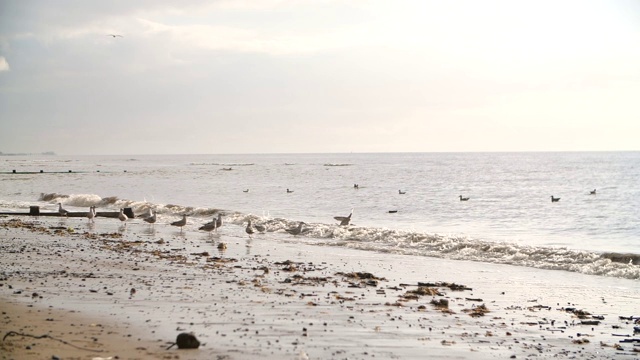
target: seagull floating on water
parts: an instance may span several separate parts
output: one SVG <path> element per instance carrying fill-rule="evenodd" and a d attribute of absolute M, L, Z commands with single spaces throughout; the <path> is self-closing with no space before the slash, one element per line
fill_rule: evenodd
<path fill-rule="evenodd" d="M 349 225 L 353 212 L 354 209 L 352 207 L 350 214 L 347 216 L 335 216 L 334 219 L 340 221 L 340 225 L 343 226 Z"/>
<path fill-rule="evenodd" d="M 590 195 L 596 195 L 596 189 L 592 190 L 594 191 L 590 191 Z"/>
<path fill-rule="evenodd" d="M 247 190 L 243 190 L 243 192 L 248 193 L 249 191 L 249 189 L 245 189 Z"/>
<path fill-rule="evenodd" d="M 300 222 L 298 226 L 294 228 L 286 229 L 284 230 L 287 232 L 295 236 L 300 234 L 301 233 L 303 228 L 304 222 Z"/>
<path fill-rule="evenodd" d="M 180 232 L 182 232 L 182 231 L 183 226 L 185 226 L 187 222 L 187 216 L 183 214 L 183 218 L 182 219 L 171 223 L 172 226 L 176 226 L 180 227 Z"/>
<path fill-rule="evenodd" d="M 406 191 L 402 192 L 404 191 L 398 190 L 399 194 L 406 194 Z"/>
<path fill-rule="evenodd" d="M 286 192 L 287 190 L 287 193 L 293 193 L 294 191 L 287 188 Z"/>
<path fill-rule="evenodd" d="M 459 197 L 461 202 L 462 201 L 467 201 L 471 198 L 467 197 L 464 197 L 461 195 Z"/>
<path fill-rule="evenodd" d="M 551 202 L 557 202 L 561 199 L 558 197 L 559 198 L 555 198 L 552 194 L 551 198 Z"/>

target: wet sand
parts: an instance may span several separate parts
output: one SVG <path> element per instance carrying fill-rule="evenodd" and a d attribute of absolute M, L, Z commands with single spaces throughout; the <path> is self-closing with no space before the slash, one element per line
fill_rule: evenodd
<path fill-rule="evenodd" d="M 226 225 L 211 236 L 186 227 L 184 232 L 161 223 L 152 228 L 137 219 L 123 227 L 112 219 L 96 219 L 96 225 L 87 225 L 86 220 L 20 219 L 0 219 L 1 256 L 0 299 L 2 337 L 10 331 L 37 336 L 47 334 L 53 338 L 35 339 L 18 335 L 8 335 L 0 345 L 2 359 L 100 358 L 139 359 L 403 359 L 434 358 L 449 359 L 494 358 L 636 358 L 640 343 L 622 342 L 640 338 L 633 330 L 640 300 L 640 284 L 636 281 L 509 266 L 394 255 L 309 245 L 305 239 L 282 233 L 269 233 L 248 239 L 241 226 Z M 199 350 L 166 349 L 180 332 L 192 332 L 202 342 Z"/>

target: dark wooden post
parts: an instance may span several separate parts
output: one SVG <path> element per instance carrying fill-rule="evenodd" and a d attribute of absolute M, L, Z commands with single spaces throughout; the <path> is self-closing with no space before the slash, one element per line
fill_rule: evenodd
<path fill-rule="evenodd" d="M 40 214 L 39 210 L 39 206 L 30 206 L 30 210 L 29 215 L 36 216 L 38 216 Z"/>
<path fill-rule="evenodd" d="M 134 214 L 131 208 L 129 207 L 123 209 L 123 213 L 129 218 L 132 219 L 134 218 Z"/>

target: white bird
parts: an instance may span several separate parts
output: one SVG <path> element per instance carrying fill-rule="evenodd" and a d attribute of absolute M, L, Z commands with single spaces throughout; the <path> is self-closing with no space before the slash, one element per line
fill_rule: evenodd
<path fill-rule="evenodd" d="M 340 221 L 340 225 L 342 226 L 349 225 L 351 218 L 354 209 L 352 207 L 350 214 L 347 216 L 335 216 L 334 219 Z"/>
<path fill-rule="evenodd" d="M 62 208 L 62 204 L 60 203 L 58 203 L 59 206 L 58 213 L 63 216 L 68 216 L 68 211 Z"/>
<path fill-rule="evenodd" d="M 95 208 L 96 207 L 92 206 L 89 209 L 88 214 L 87 212 L 87 217 L 89 221 L 93 222 L 96 215 Z"/>
<path fill-rule="evenodd" d="M 183 225 L 184 226 L 185 226 L 187 222 L 187 216 L 185 215 L 184 214 L 182 219 L 171 223 L 172 226 L 176 226 L 180 227 L 180 231 L 182 232 Z"/>
<path fill-rule="evenodd" d="M 461 195 L 459 197 L 461 202 L 462 201 L 467 201 L 471 198 L 467 197 L 464 197 Z"/>
<path fill-rule="evenodd" d="M 295 236 L 299 235 L 302 232 L 303 228 L 304 222 L 300 222 L 298 226 L 294 228 L 286 229 L 284 230 L 287 232 Z"/>
<path fill-rule="evenodd" d="M 156 222 L 157 218 L 156 214 L 151 208 L 149 211 L 150 215 L 142 219 L 146 222 L 150 224 L 154 224 Z"/>
<path fill-rule="evenodd" d="M 123 208 L 120 208 L 119 214 L 118 215 L 118 219 L 123 222 L 124 222 L 128 219 L 127 215 L 123 213 Z M 126 223 L 125 224 L 126 226 Z"/>

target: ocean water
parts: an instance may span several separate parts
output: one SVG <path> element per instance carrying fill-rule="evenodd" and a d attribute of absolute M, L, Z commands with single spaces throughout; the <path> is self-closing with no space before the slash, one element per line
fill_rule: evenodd
<path fill-rule="evenodd" d="M 42 211 L 56 211 L 58 201 L 69 211 L 85 211 L 94 204 L 102 212 L 130 206 L 137 215 L 155 208 L 159 218 L 157 226 L 164 226 L 184 214 L 190 215 L 187 231 L 197 232 L 197 228 L 221 211 L 228 226 L 240 233 L 248 219 L 267 225 L 267 239 L 307 242 L 318 246 L 320 252 L 323 246 L 345 247 L 367 251 L 424 256 L 507 264 L 640 280 L 640 152 L 574 152 L 570 153 L 415 153 L 361 154 L 198 155 L 82 156 L 0 156 L 0 212 L 27 211 L 30 205 L 39 205 Z M 294 238 L 283 230 L 305 221 L 303 234 Z M 346 216 L 353 210 L 351 226 L 340 226 L 333 216 Z M 551 202 L 551 196 L 560 197 L 560 202 Z M 471 199 L 460 202 L 460 195 Z M 97 221 L 114 221 L 100 217 Z"/>

